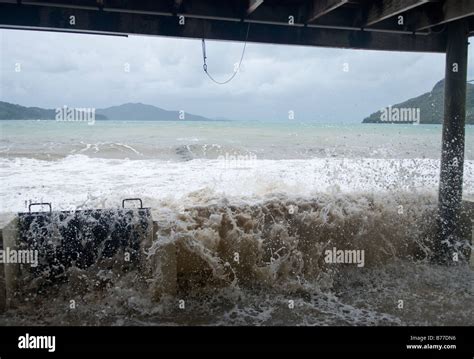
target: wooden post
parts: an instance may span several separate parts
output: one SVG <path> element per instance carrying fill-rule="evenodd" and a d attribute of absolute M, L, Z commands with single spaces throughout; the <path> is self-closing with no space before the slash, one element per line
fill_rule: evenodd
<path fill-rule="evenodd" d="M 461 260 L 462 256 L 460 245 L 462 241 L 460 234 L 461 210 L 463 178 L 466 98 L 467 66 L 468 36 L 468 24 L 463 19 L 447 24 L 447 41 L 445 79 L 444 116 L 442 139 L 442 148 L 439 193 L 439 237 L 435 246 L 434 258 L 437 263 L 456 264 L 456 259 Z"/>

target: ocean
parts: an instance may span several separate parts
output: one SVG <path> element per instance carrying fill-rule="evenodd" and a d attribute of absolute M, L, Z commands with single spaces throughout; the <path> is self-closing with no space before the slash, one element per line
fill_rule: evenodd
<path fill-rule="evenodd" d="M 157 242 L 173 242 L 180 248 L 178 276 L 183 284 L 177 296 L 155 298 L 149 293 L 150 279 L 146 281 L 135 271 L 124 273 L 78 270 L 71 274 L 71 282 L 61 284 L 49 293 L 32 297 L 21 306 L 0 315 L 0 324 L 185 325 L 474 325 L 474 269 L 467 264 L 448 267 L 429 264 L 429 244 L 436 211 L 441 143 L 441 125 L 322 124 L 289 120 L 285 122 L 257 121 L 176 122 L 98 121 L 93 124 L 49 121 L 0 121 L 0 210 L 2 214 L 26 211 L 30 202 L 51 202 L 54 210 L 66 210 L 120 207 L 122 198 L 139 197 L 158 219 Z M 463 199 L 474 200 L 474 127 L 467 125 Z M 328 265 L 324 258 L 327 248 L 364 250 L 365 264 Z M 79 304 L 73 311 L 68 307 L 71 299 Z M 240 253 L 238 262 L 231 260 L 234 253 Z M 160 243 L 151 246 L 159 251 Z M 178 304 L 186 302 L 185 310 Z"/>

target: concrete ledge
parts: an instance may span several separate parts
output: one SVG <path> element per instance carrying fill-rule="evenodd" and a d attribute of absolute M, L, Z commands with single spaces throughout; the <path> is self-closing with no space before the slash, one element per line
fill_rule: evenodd
<path fill-rule="evenodd" d="M 155 240 L 156 226 L 148 210 L 136 209 L 118 210 L 112 209 L 110 210 L 92 210 L 80 211 L 79 221 L 74 213 L 70 216 L 74 220 L 66 221 L 67 226 L 60 229 L 58 223 L 62 223 L 63 217 L 69 219 L 68 214 L 63 212 L 54 212 L 45 214 L 46 220 L 31 223 L 47 224 L 49 228 L 40 235 L 42 241 L 47 241 L 50 236 L 59 237 L 63 244 L 77 241 L 75 231 L 85 231 L 82 235 L 91 236 L 94 241 L 100 240 L 100 244 L 93 251 L 89 247 L 87 254 L 90 254 L 94 264 L 102 262 L 112 270 L 130 269 L 134 267 L 145 275 L 154 275 L 157 269 L 162 275 L 155 288 L 157 295 L 175 293 L 176 282 L 175 251 L 172 245 L 162 246 L 155 256 L 147 259 L 144 252 Z M 13 308 L 18 298 L 22 281 L 30 280 L 41 273 L 19 264 L 0 263 L 0 312 Z M 27 234 L 21 231 L 29 231 L 32 224 L 25 220 L 25 214 L 2 214 L 0 216 L 0 249 L 7 249 L 14 250 L 25 246 L 36 245 Z M 105 226 L 94 232 L 89 228 L 89 216 L 101 219 Z M 121 243 L 121 231 L 117 232 L 117 228 L 110 223 L 109 212 L 116 218 L 117 226 L 126 226 L 123 235 L 127 237 L 126 244 Z M 65 253 L 53 254 L 40 251 L 39 256 L 46 260 L 51 260 Z M 145 261 L 152 259 L 155 270 L 150 273 L 144 273 L 143 268 L 150 268 L 150 263 Z M 130 257 L 121 264 L 123 251 L 130 251 Z M 84 247 L 69 246 L 69 251 L 80 250 Z M 88 265 L 88 263 L 76 262 L 72 265 Z M 120 240 L 115 244 L 108 244 L 111 240 Z M 111 253 L 103 257 L 105 248 Z M 135 222 L 130 222 L 131 215 L 136 217 Z M 74 252 L 64 252 L 69 255 Z"/>
<path fill-rule="evenodd" d="M 17 279 L 19 275 L 19 266 L 15 264 L 0 263 L 0 313 L 13 306 L 13 298 L 17 289 Z M 0 249 L 4 250 L 7 248 L 16 249 L 19 236 L 18 229 L 18 218 L 13 214 L 2 214 L 0 224 Z"/>

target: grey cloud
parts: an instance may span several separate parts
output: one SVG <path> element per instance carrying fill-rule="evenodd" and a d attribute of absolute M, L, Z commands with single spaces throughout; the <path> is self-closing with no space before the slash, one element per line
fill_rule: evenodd
<path fill-rule="evenodd" d="M 384 106 L 395 103 L 428 91 L 444 74 L 444 56 L 439 54 L 402 53 L 269 45 L 248 43 L 242 71 L 226 86 L 214 85 L 202 71 L 201 40 L 132 36 L 128 38 L 26 31 L 0 30 L 1 63 L 0 67 L 2 100 L 29 106 L 54 107 L 66 104 L 70 106 L 103 107 L 128 102 L 144 102 L 168 109 L 184 109 L 189 112 L 212 117 L 224 117 L 234 119 L 262 119 L 285 118 L 289 109 L 296 111 L 298 119 L 304 120 L 360 122 L 363 117 Z M 207 40 L 208 69 L 219 81 L 232 75 L 235 63 L 239 61 L 243 44 Z M 23 62 L 22 73 L 16 73 L 13 66 L 17 62 Z M 474 77 L 474 65 L 469 61 L 469 77 Z M 349 72 L 343 72 L 343 63 L 349 64 Z M 127 63 L 131 72 L 124 71 Z M 474 55 L 471 47 L 468 54 Z"/>

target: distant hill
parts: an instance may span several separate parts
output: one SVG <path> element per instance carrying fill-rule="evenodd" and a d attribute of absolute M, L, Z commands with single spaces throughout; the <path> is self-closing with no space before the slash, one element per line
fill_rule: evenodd
<path fill-rule="evenodd" d="M 0 101 L 0 120 L 56 120 L 56 109 L 46 109 L 35 107 L 26 107 L 19 105 Z M 96 113 L 96 120 L 105 120 L 108 119 L 104 116 Z"/>
<path fill-rule="evenodd" d="M 55 119 L 55 110 L 44 109 L 36 107 L 26 107 L 18 105 L 0 101 L 0 119 L 16 120 L 33 119 L 40 119 L 44 120 L 49 119 Z"/>
<path fill-rule="evenodd" d="M 193 121 L 217 121 L 208 118 L 187 113 L 184 113 L 184 118 L 180 118 L 183 114 L 178 111 L 169 111 L 150 105 L 138 103 L 128 103 L 123 105 L 100 109 L 95 109 L 96 120 L 131 121 L 174 121 L 178 120 Z M 55 120 L 57 112 L 53 109 L 45 109 L 37 107 L 26 107 L 19 105 L 0 101 L 0 120 Z"/>
<path fill-rule="evenodd" d="M 214 121 L 214 120 L 204 117 L 187 113 L 184 113 L 184 119 L 179 116 L 183 114 L 178 111 L 169 111 L 150 105 L 139 103 L 128 103 L 121 105 L 97 110 L 96 113 L 104 115 L 110 120 L 117 121 L 174 121 L 178 120 L 195 121 Z"/>
<path fill-rule="evenodd" d="M 435 85 L 431 91 L 401 103 L 391 106 L 392 109 L 409 108 L 419 108 L 420 120 L 420 124 L 441 124 L 443 120 L 444 106 L 444 80 L 441 80 Z M 474 124 L 474 85 L 469 83 L 467 85 L 466 112 L 466 124 Z M 363 120 L 363 123 L 388 123 L 381 120 L 382 112 L 378 111 Z"/>

